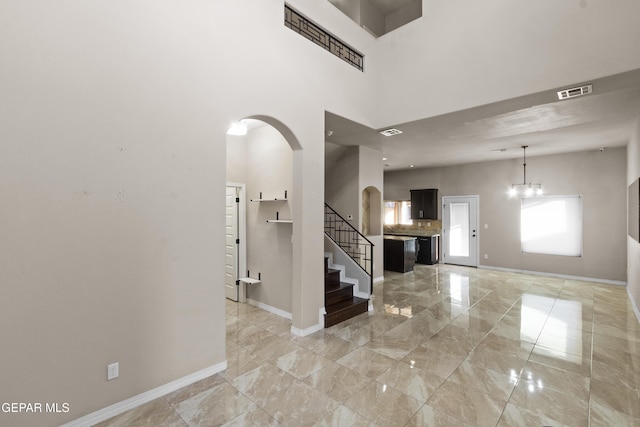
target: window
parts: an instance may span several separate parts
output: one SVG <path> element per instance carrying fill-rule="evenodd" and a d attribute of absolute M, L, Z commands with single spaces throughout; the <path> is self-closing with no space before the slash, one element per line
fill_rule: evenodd
<path fill-rule="evenodd" d="M 522 198 L 521 207 L 521 237 L 522 251 L 526 253 L 533 253 L 582 257 L 582 200 L 581 196 L 546 196 L 548 197 Z"/>
<path fill-rule="evenodd" d="M 411 215 L 411 201 L 385 201 L 385 214 L 384 225 L 390 225 L 401 224 L 410 225 L 412 224 Z"/>

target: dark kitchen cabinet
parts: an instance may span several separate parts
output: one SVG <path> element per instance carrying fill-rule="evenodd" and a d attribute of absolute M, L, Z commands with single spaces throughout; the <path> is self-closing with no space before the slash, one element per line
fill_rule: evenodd
<path fill-rule="evenodd" d="M 438 219 L 438 189 L 421 189 L 419 190 L 410 190 L 411 196 L 411 219 L 431 219 L 435 220 Z"/>
<path fill-rule="evenodd" d="M 425 264 L 431 265 L 439 263 L 439 248 L 440 236 L 436 234 L 436 235 L 421 237 L 423 236 L 417 238 L 417 252 L 416 263 Z"/>
<path fill-rule="evenodd" d="M 384 241 L 384 269 L 389 271 L 406 272 L 413 270 L 416 259 L 416 245 L 417 239 L 414 237 L 392 236 L 385 236 Z"/>

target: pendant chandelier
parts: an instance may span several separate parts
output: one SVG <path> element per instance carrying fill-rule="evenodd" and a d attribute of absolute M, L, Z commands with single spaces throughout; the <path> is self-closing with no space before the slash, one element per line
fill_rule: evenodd
<path fill-rule="evenodd" d="M 526 176 L 526 149 L 529 147 L 525 145 L 521 147 L 523 150 L 523 179 L 522 183 L 511 184 L 511 188 L 509 190 L 509 197 L 515 197 L 519 195 L 524 197 L 539 196 L 543 195 L 542 185 L 539 183 L 527 183 Z"/>

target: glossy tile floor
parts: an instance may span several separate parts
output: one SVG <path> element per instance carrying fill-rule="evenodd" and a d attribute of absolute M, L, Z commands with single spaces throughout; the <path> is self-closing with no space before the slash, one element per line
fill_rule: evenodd
<path fill-rule="evenodd" d="M 290 321 L 248 305 L 227 302 L 227 344 L 228 370 L 107 421 L 102 426 L 212 426 L 216 425 L 295 426 L 315 425 L 350 426 L 640 426 L 640 327 L 624 287 L 443 265 L 418 267 L 409 274 L 385 272 L 385 281 L 374 286 L 374 311 L 301 339 L 290 334 Z"/>

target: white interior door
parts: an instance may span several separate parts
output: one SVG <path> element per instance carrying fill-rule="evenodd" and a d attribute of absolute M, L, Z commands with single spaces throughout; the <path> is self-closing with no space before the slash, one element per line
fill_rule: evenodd
<path fill-rule="evenodd" d="M 238 250 L 238 220 L 239 216 L 238 187 L 227 187 L 226 188 L 226 206 L 225 247 L 225 290 L 227 298 L 237 302 L 238 300 L 238 289 L 237 282 L 239 269 Z"/>
<path fill-rule="evenodd" d="M 443 261 L 445 263 L 477 267 L 478 263 L 478 196 L 452 196 L 442 198 L 443 220 Z"/>

